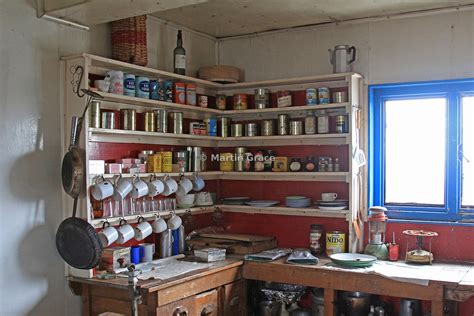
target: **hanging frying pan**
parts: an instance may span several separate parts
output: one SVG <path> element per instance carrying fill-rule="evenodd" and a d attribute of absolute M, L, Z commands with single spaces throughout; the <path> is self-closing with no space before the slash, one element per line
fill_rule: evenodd
<path fill-rule="evenodd" d="M 84 181 L 84 154 L 78 144 L 84 117 L 89 105 L 94 98 L 103 98 L 98 94 L 85 89 L 80 90 L 89 96 L 87 104 L 81 118 L 73 117 L 71 128 L 71 134 L 69 150 L 63 158 L 62 167 L 62 180 L 64 191 L 74 199 L 73 212 L 72 217 L 65 219 L 60 225 L 56 234 L 56 246 L 63 260 L 73 267 L 79 269 L 91 269 L 98 265 L 102 251 L 102 247 L 97 233 L 93 227 L 86 221 L 76 216 L 78 197 L 82 189 Z"/>

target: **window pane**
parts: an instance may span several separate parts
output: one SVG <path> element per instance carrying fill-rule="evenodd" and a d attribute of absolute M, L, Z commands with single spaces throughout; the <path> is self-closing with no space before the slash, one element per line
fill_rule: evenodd
<path fill-rule="evenodd" d="M 462 206 L 474 206 L 474 96 L 462 97 L 462 146 L 463 150 L 462 169 Z"/>
<path fill-rule="evenodd" d="M 444 191 L 445 185 L 446 128 L 446 98 L 431 98 L 429 99 L 393 100 L 385 102 L 386 125 L 385 134 L 385 203 L 407 204 L 444 205 L 445 201 Z"/>

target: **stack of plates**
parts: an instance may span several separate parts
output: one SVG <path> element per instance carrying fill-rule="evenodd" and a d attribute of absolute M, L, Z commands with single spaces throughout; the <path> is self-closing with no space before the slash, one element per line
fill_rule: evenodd
<path fill-rule="evenodd" d="M 353 253 L 336 253 L 338 254 L 333 254 L 329 256 L 330 258 L 335 264 L 346 267 L 370 267 L 377 259 L 376 257 L 369 255 Z"/>
<path fill-rule="evenodd" d="M 249 201 L 245 202 L 245 204 L 250 206 L 257 207 L 270 207 L 278 204 L 281 202 L 274 200 L 251 200 L 253 201 Z"/>
<path fill-rule="evenodd" d="M 311 204 L 311 199 L 307 197 L 303 196 L 287 196 L 286 199 L 286 205 L 287 207 L 296 208 L 302 208 L 309 207 Z"/>
<path fill-rule="evenodd" d="M 227 197 L 229 198 L 224 198 L 222 199 L 222 203 L 225 205 L 243 205 L 247 202 L 250 201 L 250 197 Z"/>
<path fill-rule="evenodd" d="M 320 210 L 327 211 L 337 211 L 347 209 L 348 204 L 348 200 L 342 200 L 326 201 L 318 200 L 315 204 Z"/>

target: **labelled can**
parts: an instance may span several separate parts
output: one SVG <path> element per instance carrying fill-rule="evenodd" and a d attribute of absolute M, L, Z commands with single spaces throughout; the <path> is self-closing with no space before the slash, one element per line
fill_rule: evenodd
<path fill-rule="evenodd" d="M 316 105 L 318 97 L 317 90 L 316 88 L 309 88 L 307 89 L 306 90 L 306 105 Z"/>
<path fill-rule="evenodd" d="M 193 147 L 192 152 L 192 172 L 198 172 L 202 171 L 202 148 L 200 147 Z"/>
<path fill-rule="evenodd" d="M 135 82 L 135 96 L 141 98 L 149 99 L 150 96 L 149 91 L 150 93 L 149 86 L 149 78 L 147 77 L 141 76 L 137 76 Z"/>
<path fill-rule="evenodd" d="M 191 171 L 189 170 L 188 161 L 188 153 L 186 150 L 182 150 L 177 152 L 176 153 L 176 162 L 178 166 L 178 171 L 181 173 Z"/>
<path fill-rule="evenodd" d="M 204 95 L 200 95 L 198 99 L 198 104 L 200 107 L 207 108 L 208 106 L 208 96 Z"/>
<path fill-rule="evenodd" d="M 345 251 L 345 233 L 344 233 L 340 231 L 330 231 L 326 233 L 326 252 L 327 256 L 338 253 L 344 253 Z"/>
<path fill-rule="evenodd" d="M 310 224 L 309 243 L 309 247 L 312 253 L 315 254 L 321 254 L 323 251 L 323 247 L 322 238 L 324 234 L 324 229 L 322 225 L 318 224 L 312 224 L 311 226 Z"/>
<path fill-rule="evenodd" d="M 206 125 L 207 135 L 212 136 L 217 136 L 217 120 L 214 118 L 207 118 L 209 119 L 205 119 L 204 121 Z"/>
<path fill-rule="evenodd" d="M 304 126 L 305 134 L 315 134 L 316 132 L 316 117 L 310 112 L 307 113 L 309 114 L 305 117 Z"/>
<path fill-rule="evenodd" d="M 173 102 L 173 82 L 170 80 L 166 80 L 163 82 L 164 92 L 164 101 L 169 102 Z"/>
<path fill-rule="evenodd" d="M 342 103 L 347 102 L 348 98 L 347 97 L 347 92 L 345 91 L 339 91 L 337 92 L 333 92 L 332 95 L 332 99 L 333 103 Z"/>
<path fill-rule="evenodd" d="M 229 128 L 231 120 L 230 118 L 226 117 L 222 117 L 219 119 L 220 123 L 220 137 L 228 137 L 229 135 Z"/>
<path fill-rule="evenodd" d="M 194 84 L 186 84 L 186 104 L 194 106 L 196 105 L 196 85 Z"/>
<path fill-rule="evenodd" d="M 290 121 L 290 135 L 301 135 L 303 132 L 303 125 L 302 121 L 294 120 L 295 121 Z"/>
<path fill-rule="evenodd" d="M 252 171 L 253 154 L 250 152 L 246 152 L 244 155 L 244 171 L 248 172 Z"/>
<path fill-rule="evenodd" d="M 217 95 L 216 98 L 216 105 L 217 109 L 222 110 L 226 110 L 226 96 L 224 95 Z"/>
<path fill-rule="evenodd" d="M 261 135 L 264 136 L 272 136 L 274 135 L 273 120 L 264 120 L 262 121 L 261 130 Z"/>
<path fill-rule="evenodd" d="M 131 74 L 127 73 L 125 74 L 124 74 L 123 93 L 125 95 L 134 97 L 136 92 L 136 87 L 135 82 L 136 78 L 134 74 Z"/>
<path fill-rule="evenodd" d="M 247 95 L 245 94 L 234 94 L 233 97 L 233 109 L 236 110 L 246 110 L 247 108 Z"/>
<path fill-rule="evenodd" d="M 156 153 L 152 155 L 150 155 L 148 156 L 147 161 L 147 171 L 150 173 L 160 173 L 163 171 L 162 166 L 162 157 L 161 153 Z"/>
<path fill-rule="evenodd" d="M 245 136 L 251 137 L 256 136 L 257 136 L 257 123 L 246 123 L 245 128 Z"/>
<path fill-rule="evenodd" d="M 186 84 L 184 83 L 175 83 L 174 86 L 174 103 L 181 104 L 186 104 Z"/>
<path fill-rule="evenodd" d="M 247 152 L 247 148 L 245 147 L 237 147 L 236 149 L 235 147 L 234 164 L 234 171 L 238 171 L 240 172 L 244 171 L 244 165 L 245 153 Z"/>
<path fill-rule="evenodd" d="M 89 126 L 92 128 L 100 128 L 101 126 L 101 116 L 100 101 L 94 100 L 90 102 L 89 111 L 90 115 L 89 120 Z"/>
<path fill-rule="evenodd" d="M 318 98 L 319 104 L 329 104 L 330 102 L 330 89 L 327 87 L 322 87 L 318 88 Z"/>
<path fill-rule="evenodd" d="M 278 135 L 288 135 L 288 129 L 289 119 L 289 115 L 287 114 L 279 114 L 278 117 Z"/>
<path fill-rule="evenodd" d="M 149 132 L 155 132 L 156 130 L 155 122 L 156 120 L 156 116 L 155 112 L 151 111 L 148 111 L 144 113 L 144 131 Z"/>
<path fill-rule="evenodd" d="M 233 153 L 222 153 L 219 155 L 219 159 L 220 171 L 233 171 L 234 169 L 234 163 L 233 159 L 234 155 Z"/>
<path fill-rule="evenodd" d="M 102 112 L 101 117 L 101 128 L 108 129 L 115 129 L 115 113 L 113 112 Z"/>
<path fill-rule="evenodd" d="M 242 137 L 243 135 L 243 124 L 239 123 L 235 123 L 231 125 L 231 136 L 234 137 Z"/>
<path fill-rule="evenodd" d="M 254 90 L 254 100 L 255 108 L 258 109 L 262 109 L 266 108 L 270 106 L 270 97 L 269 99 L 270 93 L 270 89 L 258 88 Z"/>
<path fill-rule="evenodd" d="M 336 133 L 347 133 L 348 131 L 348 117 L 344 115 L 338 115 L 340 116 L 336 116 Z"/>
<path fill-rule="evenodd" d="M 181 112 L 172 112 L 170 114 L 172 126 L 172 132 L 175 134 L 182 134 L 183 132 L 183 113 Z"/>
<path fill-rule="evenodd" d="M 157 95 L 158 99 L 157 100 L 161 101 L 165 101 L 166 99 L 165 91 L 165 87 L 164 80 L 162 79 L 158 79 L 157 82 Z"/>
<path fill-rule="evenodd" d="M 168 115 L 167 111 L 163 109 L 153 111 L 155 112 L 155 117 L 156 121 L 155 125 L 156 129 L 157 132 L 166 133 L 167 133 L 168 118 L 167 115 Z"/>
<path fill-rule="evenodd" d="M 120 114 L 121 122 L 120 120 L 121 125 L 121 129 L 126 130 L 136 130 L 136 110 L 134 109 L 122 109 L 120 110 Z"/>
<path fill-rule="evenodd" d="M 201 135 L 201 133 L 200 122 L 190 122 L 189 125 L 189 133 L 192 135 Z"/>
<path fill-rule="evenodd" d="M 166 173 L 170 173 L 172 172 L 172 168 L 173 154 L 171 151 L 165 151 L 167 152 L 162 152 L 160 153 L 162 162 L 162 172 Z"/>
<path fill-rule="evenodd" d="M 159 87 L 158 80 L 150 80 L 149 86 L 150 92 L 150 99 L 157 100 L 159 100 L 159 92 L 158 94 Z"/>

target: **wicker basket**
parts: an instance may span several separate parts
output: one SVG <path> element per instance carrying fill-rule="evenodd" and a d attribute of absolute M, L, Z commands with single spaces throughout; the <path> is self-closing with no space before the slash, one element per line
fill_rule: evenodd
<path fill-rule="evenodd" d="M 131 63 L 138 65 L 145 66 L 147 65 L 147 38 L 146 15 L 138 16 L 115 21 L 111 23 L 112 45 L 112 58 L 118 60 Z"/>

